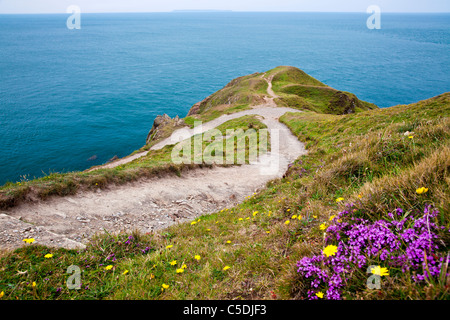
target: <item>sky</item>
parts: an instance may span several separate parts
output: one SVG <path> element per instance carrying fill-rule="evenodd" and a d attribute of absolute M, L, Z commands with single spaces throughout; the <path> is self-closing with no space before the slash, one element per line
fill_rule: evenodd
<path fill-rule="evenodd" d="M 66 13 L 66 9 L 71 5 L 77 5 L 83 13 L 96 12 L 166 12 L 174 10 L 222 10 L 245 11 L 301 11 L 326 12 L 365 12 L 370 5 L 378 5 L 383 12 L 450 12 L 450 0 L 275 0 L 160 0 L 0 0 L 0 13 Z"/>

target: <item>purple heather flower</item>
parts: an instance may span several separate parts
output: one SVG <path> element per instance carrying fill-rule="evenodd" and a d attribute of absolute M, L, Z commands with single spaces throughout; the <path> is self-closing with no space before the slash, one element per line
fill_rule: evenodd
<path fill-rule="evenodd" d="M 354 221 L 350 224 L 346 222 L 337 223 L 337 220 L 344 218 L 350 214 L 347 210 L 339 213 L 333 223 L 327 230 L 326 244 L 337 244 L 338 249 L 336 255 L 327 257 L 323 255 L 302 258 L 297 264 L 297 271 L 309 281 L 311 289 L 307 291 L 308 299 L 317 299 L 315 293 L 321 290 L 327 290 L 326 299 L 341 299 L 340 291 L 344 288 L 347 279 L 351 277 L 351 267 L 366 268 L 369 264 L 368 260 L 379 259 L 392 267 L 401 268 L 402 272 L 412 270 L 417 274 L 412 277 L 413 281 L 419 282 L 429 278 L 439 276 L 444 263 L 444 259 L 437 250 L 439 249 L 437 244 L 438 236 L 435 232 L 440 228 L 432 222 L 439 212 L 426 206 L 422 215 L 418 215 L 406 217 L 399 221 L 390 221 L 380 220 L 372 222 L 364 219 L 349 216 L 347 220 Z M 394 211 L 399 215 L 403 213 L 403 209 L 398 208 Z M 393 219 L 393 213 L 388 215 Z"/>

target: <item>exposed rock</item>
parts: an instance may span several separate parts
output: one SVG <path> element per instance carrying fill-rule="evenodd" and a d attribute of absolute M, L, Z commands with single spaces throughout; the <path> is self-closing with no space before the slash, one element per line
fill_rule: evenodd
<path fill-rule="evenodd" d="M 97 155 L 95 155 L 91 156 L 91 157 L 86 160 L 88 161 L 93 161 L 97 159 L 98 158 Z"/>
<path fill-rule="evenodd" d="M 187 116 L 191 116 L 199 113 L 200 111 L 200 106 L 203 101 L 199 101 L 201 102 L 198 102 L 192 106 L 187 115 Z"/>
<path fill-rule="evenodd" d="M 152 127 L 147 137 L 146 142 L 147 144 L 151 142 L 159 139 L 164 137 L 164 132 L 166 128 L 173 127 L 177 127 L 184 126 L 186 125 L 183 119 L 180 119 L 178 115 L 174 118 L 169 118 L 171 117 L 166 114 L 162 114 L 164 115 L 158 115 L 155 119 Z M 172 130 L 166 130 L 171 134 Z"/>
<path fill-rule="evenodd" d="M 340 91 L 337 91 L 333 96 L 330 102 L 330 109 L 334 110 L 338 114 L 348 114 L 355 113 L 356 106 L 357 107 L 359 107 L 359 100 L 354 95 L 345 93 Z"/>
<path fill-rule="evenodd" d="M 115 156 L 107 161 L 107 163 L 110 163 L 114 161 L 119 159 L 119 158 L 116 154 Z"/>

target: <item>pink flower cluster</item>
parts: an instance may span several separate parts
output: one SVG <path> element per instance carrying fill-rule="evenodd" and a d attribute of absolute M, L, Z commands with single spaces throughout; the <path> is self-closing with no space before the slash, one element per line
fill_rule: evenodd
<path fill-rule="evenodd" d="M 347 209 L 341 212 L 333 219 L 333 223 L 326 231 L 325 245 L 332 244 L 336 245 L 338 249 L 336 254 L 328 257 L 322 254 L 311 257 L 305 257 L 297 263 L 297 270 L 305 280 L 310 282 L 307 294 L 309 299 L 319 299 L 315 294 L 319 291 L 326 291 L 326 299 L 341 299 L 342 292 L 355 271 L 373 265 L 382 265 L 394 271 L 409 272 L 414 282 L 420 282 L 431 277 L 436 277 L 440 275 L 442 266 L 448 261 L 448 257 L 439 245 L 440 243 L 438 233 L 445 227 L 440 227 L 435 223 L 438 212 L 427 205 L 423 211 L 414 213 L 410 212 L 406 214 L 399 208 L 387 215 L 386 219 L 381 219 L 373 222 L 363 218 L 358 217 L 358 210 L 352 209 L 354 205 L 348 204 Z"/>

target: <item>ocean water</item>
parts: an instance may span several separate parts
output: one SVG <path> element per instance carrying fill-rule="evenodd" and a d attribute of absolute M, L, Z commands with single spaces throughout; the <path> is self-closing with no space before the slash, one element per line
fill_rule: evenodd
<path fill-rule="evenodd" d="M 265 71 L 280 65 L 293 65 L 334 88 L 355 93 L 359 98 L 376 104 L 381 107 L 411 103 L 450 91 L 450 14 L 382 14 L 381 30 L 369 30 L 366 26 L 367 14 L 301 13 L 226 13 L 81 14 L 81 30 L 70 30 L 65 26 L 68 15 L 0 15 L 0 183 L 42 176 L 49 173 L 82 170 L 105 162 L 116 155 L 122 157 L 143 146 L 156 114 L 184 117 L 192 105 L 221 88 L 235 77 Z M 87 160 L 95 155 L 96 160 Z"/>

